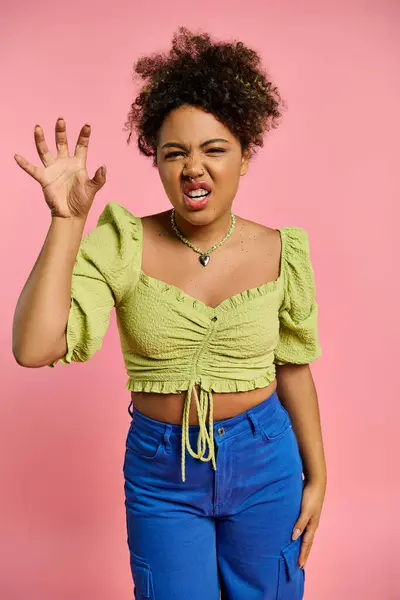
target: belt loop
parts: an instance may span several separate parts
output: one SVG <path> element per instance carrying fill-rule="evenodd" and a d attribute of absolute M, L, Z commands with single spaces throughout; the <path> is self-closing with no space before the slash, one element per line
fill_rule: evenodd
<path fill-rule="evenodd" d="M 165 428 L 165 432 L 163 438 L 166 453 L 169 454 L 171 453 L 171 449 L 170 434 L 171 436 L 172 427 L 170 424 L 166 424 Z"/>
<path fill-rule="evenodd" d="M 133 416 L 133 411 L 131 412 L 130 408 L 132 404 L 132 408 L 133 407 L 133 403 L 132 399 L 128 407 L 128 411 L 132 418 L 133 418 L 134 414 Z"/>
<path fill-rule="evenodd" d="M 259 429 L 259 422 L 257 416 L 253 413 L 251 409 L 247 411 L 247 415 L 250 421 L 252 429 L 253 435 L 255 437 L 257 436 Z"/>

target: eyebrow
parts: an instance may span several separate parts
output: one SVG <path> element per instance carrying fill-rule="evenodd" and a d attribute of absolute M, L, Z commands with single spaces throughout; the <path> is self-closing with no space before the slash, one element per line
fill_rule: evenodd
<path fill-rule="evenodd" d="M 229 141 L 225 139 L 221 138 L 214 138 L 208 140 L 204 142 L 200 145 L 201 148 L 212 143 L 229 143 Z M 162 150 L 163 149 L 171 147 L 178 147 L 183 149 L 185 150 L 188 148 L 183 144 L 182 144 L 175 142 L 168 142 L 162 146 Z"/>

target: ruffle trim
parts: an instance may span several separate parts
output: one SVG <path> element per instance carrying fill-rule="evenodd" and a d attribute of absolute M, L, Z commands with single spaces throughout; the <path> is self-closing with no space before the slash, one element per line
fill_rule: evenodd
<path fill-rule="evenodd" d="M 248 301 L 259 298 L 276 289 L 280 284 L 282 279 L 280 275 L 278 279 L 267 282 L 259 286 L 242 291 L 229 297 L 222 301 L 215 307 L 208 306 L 203 302 L 191 296 L 178 287 L 160 280 L 156 278 L 152 277 L 141 271 L 139 279 L 144 285 L 162 294 L 167 294 L 171 300 L 191 305 L 195 308 L 199 308 L 209 312 L 221 310 L 228 310 L 239 306 Z"/>
<path fill-rule="evenodd" d="M 249 301 L 255 300 L 287 284 L 287 270 L 294 267 L 295 270 L 309 260 L 309 255 L 308 234 L 303 228 L 288 226 L 279 229 L 281 236 L 282 243 L 281 258 L 281 266 L 278 278 L 255 287 L 244 290 L 233 295 L 220 302 L 216 307 L 212 307 L 186 293 L 181 288 L 148 275 L 141 270 L 139 277 L 139 281 L 149 288 L 154 290 L 172 300 L 192 306 L 197 309 L 201 309 L 208 313 L 221 310 L 228 310 L 236 308 Z"/>
<path fill-rule="evenodd" d="M 228 393 L 243 392 L 262 388 L 267 386 L 275 379 L 275 365 L 272 365 L 265 374 L 257 378 L 250 380 L 231 380 L 225 379 L 217 380 L 206 377 L 198 377 L 192 381 L 206 391 L 213 391 L 217 393 Z M 157 381 L 141 380 L 129 378 L 125 389 L 135 392 L 142 392 L 168 394 L 172 394 L 187 391 L 191 383 L 191 379 L 163 381 Z"/>

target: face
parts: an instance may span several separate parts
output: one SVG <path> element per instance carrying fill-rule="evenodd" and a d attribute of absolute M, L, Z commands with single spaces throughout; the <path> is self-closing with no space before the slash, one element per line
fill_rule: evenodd
<path fill-rule="evenodd" d="M 193 224 L 205 224 L 227 214 L 230 216 L 233 200 L 236 194 L 241 176 L 247 173 L 249 160 L 248 153 L 243 152 L 239 141 L 228 129 L 211 114 L 199 108 L 191 106 L 184 106 L 170 112 L 164 121 L 159 133 L 157 149 L 157 165 L 164 188 L 171 203 L 182 218 Z"/>

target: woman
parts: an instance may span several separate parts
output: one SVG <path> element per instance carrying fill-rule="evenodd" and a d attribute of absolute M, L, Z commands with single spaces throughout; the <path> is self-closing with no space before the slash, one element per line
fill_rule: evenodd
<path fill-rule="evenodd" d="M 127 437 L 124 466 L 127 525 L 131 567 L 137 598 L 198 600 L 235 599 L 302 599 L 304 588 L 304 567 L 319 520 L 327 484 L 316 393 L 309 365 L 321 352 L 318 340 L 314 277 L 306 231 L 295 227 L 272 229 L 236 216 L 231 210 L 241 176 L 245 175 L 256 146 L 262 146 L 264 133 L 280 116 L 280 96 L 261 67 L 258 54 L 241 43 L 214 43 L 207 34 L 195 35 L 182 27 L 173 39 L 170 54 L 141 58 L 135 67 L 145 84 L 132 106 L 126 126 L 137 131 L 139 151 L 152 158 L 173 209 L 140 218 L 118 203 L 109 202 L 100 216 L 97 227 L 81 240 L 83 229 L 96 192 L 105 184 L 105 168 L 99 168 L 91 181 L 85 167 L 91 126 L 85 125 L 80 132 L 74 156 L 69 156 L 64 119 L 56 123 L 57 159 L 50 154 L 40 127 L 35 128 L 35 141 L 44 168 L 34 167 L 16 154 L 16 162 L 41 184 L 52 218 L 46 241 L 18 302 L 14 320 L 13 353 L 20 365 L 33 367 L 88 360 L 101 346 L 114 306 L 129 380 L 131 422 Z"/>

